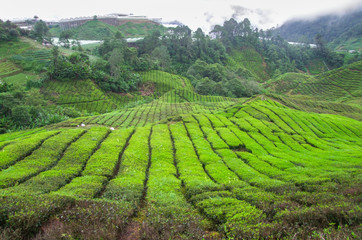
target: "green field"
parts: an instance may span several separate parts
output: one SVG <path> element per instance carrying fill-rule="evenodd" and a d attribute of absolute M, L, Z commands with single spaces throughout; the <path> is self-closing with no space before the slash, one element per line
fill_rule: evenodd
<path fill-rule="evenodd" d="M 35 74 L 21 72 L 21 73 L 16 74 L 8 77 L 4 77 L 3 80 L 8 83 L 16 85 L 19 85 L 26 86 L 27 81 L 31 80 L 35 81 L 39 80 L 39 75 L 33 75 Z"/>
<path fill-rule="evenodd" d="M 32 46 L 27 42 L 22 39 L 14 42 L 0 42 L 0 60 L 7 58 L 20 53 L 30 48 Z"/>
<path fill-rule="evenodd" d="M 255 100 L 216 112 L 188 113 L 157 124 L 144 124 L 151 116 L 147 108 L 155 104 L 162 104 L 161 99 L 156 103 L 150 103 L 139 107 L 143 114 L 127 113 L 134 116 L 128 125 L 107 124 L 107 121 L 115 123 L 126 113 L 118 112 L 94 118 L 83 127 L 53 127 L 51 131 L 31 132 L 24 135 L 9 136 L 1 141 L 0 171 L 0 209 L 2 236 L 6 238 L 11 236 L 28 237 L 37 235 L 38 239 L 47 239 L 61 233 L 74 239 L 116 239 L 133 227 L 147 239 L 219 239 L 224 237 L 237 239 L 250 238 L 291 238 L 297 234 L 302 240 L 314 233 L 325 237 L 341 235 L 356 239 L 361 236 L 358 228 L 362 214 L 359 204 L 361 180 L 361 139 L 362 125 L 359 121 L 340 116 L 309 113 L 291 109 L 272 100 Z M 114 131 L 91 123 L 102 124 L 117 127 Z"/>

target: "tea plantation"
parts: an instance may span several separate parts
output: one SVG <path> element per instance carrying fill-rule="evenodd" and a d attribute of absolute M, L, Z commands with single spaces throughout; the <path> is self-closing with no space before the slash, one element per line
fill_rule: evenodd
<path fill-rule="evenodd" d="M 260 98 L 228 108 L 228 102 L 214 99 L 225 110 L 216 112 L 217 104 L 198 112 L 188 111 L 188 107 L 198 109 L 198 104 L 172 103 L 171 97 L 165 96 L 159 99 L 131 110 L 124 110 L 91 118 L 78 119 L 79 126 L 55 127 L 22 134 L 4 134 L 0 143 L 0 209 L 1 239 L 57 239 L 60 235 L 67 239 L 115 239 L 130 234 L 146 239 L 220 239 L 301 238 L 322 236 L 329 239 L 335 237 L 355 239 L 360 237 L 359 226 L 362 214 L 360 207 L 362 140 L 362 125 L 359 121 L 341 116 L 310 113 L 291 109 L 266 97 Z M 179 116 L 154 124 L 150 124 L 164 117 L 175 114 Z M 179 92 L 173 91 L 170 95 L 176 97 Z M 169 103 L 170 108 L 158 106 Z M 166 112 L 177 108 L 171 115 Z"/>
<path fill-rule="evenodd" d="M 22 102 L 31 105 L 32 101 L 38 102 L 38 108 L 31 108 L 28 113 L 37 112 L 40 118 L 55 112 L 38 110 L 45 107 L 74 112 L 74 117 L 44 123 L 45 127 L 0 134 L 0 239 L 190 239 L 361 239 L 362 144 L 361 61 L 317 75 L 307 75 L 303 73 L 286 73 L 265 82 L 270 78 L 264 57 L 249 46 L 232 52 L 225 65 L 264 85 L 263 93 L 249 98 L 237 98 L 197 94 L 197 85 L 186 77 L 160 70 L 134 71 L 139 79 L 138 91 L 123 93 L 107 92 L 93 79 L 55 79 L 42 77 L 51 62 L 50 49 L 34 47 L 28 42 L 0 43 L 0 70 L 1 86 L 11 85 L 14 93 L 2 92 L 1 106 L 10 106 L 20 112 L 25 109 L 14 106 Z M 6 115 L 0 123 L 6 127 Z"/>

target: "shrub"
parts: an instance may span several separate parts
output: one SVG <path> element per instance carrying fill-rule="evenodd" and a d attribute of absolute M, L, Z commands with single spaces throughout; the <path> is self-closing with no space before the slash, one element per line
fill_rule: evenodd
<path fill-rule="evenodd" d="M 133 212 L 127 203 L 101 200 L 80 200 L 75 202 L 74 206 L 68 208 L 63 211 L 58 213 L 55 217 L 50 220 L 50 222 L 43 232 L 38 234 L 35 239 L 38 240 L 72 239 L 101 239 L 108 240 L 117 239 L 122 231 L 124 230 L 125 226 Z"/>

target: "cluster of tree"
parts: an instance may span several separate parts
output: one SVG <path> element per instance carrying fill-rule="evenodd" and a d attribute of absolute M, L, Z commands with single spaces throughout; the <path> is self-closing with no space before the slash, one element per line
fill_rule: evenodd
<path fill-rule="evenodd" d="M 3 41 L 9 41 L 17 39 L 23 32 L 14 24 L 9 21 L 3 22 L 1 19 L 0 21 L 0 42 Z"/>
<path fill-rule="evenodd" d="M 338 54 L 332 51 L 326 47 L 326 44 L 323 38 L 320 34 L 317 34 L 315 38 L 315 42 L 317 46 L 314 52 L 316 56 L 317 56 L 323 59 L 326 63 L 326 64 L 332 68 L 337 68 L 342 66 L 344 62 L 344 57 L 342 54 Z"/>
<path fill-rule="evenodd" d="M 59 53 L 58 47 L 53 47 L 52 54 L 53 56 L 51 65 L 48 69 L 48 74 L 50 79 L 64 80 L 75 79 L 94 79 L 100 87 L 105 91 L 122 92 L 127 92 L 137 90 L 140 80 L 140 76 L 134 72 L 137 71 L 144 71 L 151 68 L 151 62 L 137 56 L 137 48 L 128 48 L 126 42 L 119 33 L 115 38 L 106 40 L 98 47 L 97 52 L 101 58 L 92 63 L 89 59 L 89 56 L 81 52 L 77 52 L 73 53 L 69 56 L 64 56 Z"/>
<path fill-rule="evenodd" d="M 255 35 L 253 35 L 247 20 L 240 24 L 240 37 L 245 37 L 245 39 L 235 40 L 239 35 L 230 37 L 228 32 L 222 26 L 217 26 L 218 32 L 213 30 L 213 37 L 220 35 L 221 38 L 214 39 L 210 36 L 206 35 L 200 28 L 194 33 L 186 26 L 179 26 L 169 31 L 163 37 L 157 31 L 147 37 L 137 44 L 139 57 L 146 59 L 152 63 L 149 67 L 183 75 L 190 78 L 197 92 L 201 94 L 219 95 L 235 97 L 250 96 L 261 91 L 257 83 L 251 79 L 244 78 L 226 67 L 229 56 L 226 50 L 232 48 L 242 42 L 250 42 L 251 45 L 255 40 Z M 223 24 L 228 26 L 228 23 Z"/>
<path fill-rule="evenodd" d="M 48 74 L 50 79 L 64 80 L 67 79 L 85 79 L 92 78 L 92 70 L 89 59 L 88 55 L 82 53 L 76 52 L 68 56 L 61 55 L 57 46 L 52 48 L 52 53 L 53 57 L 51 66 L 48 69 Z"/>
<path fill-rule="evenodd" d="M 256 81 L 252 78 L 245 77 L 241 74 L 230 69 L 218 63 L 213 64 L 209 64 L 201 60 L 197 60 L 188 70 L 186 75 L 191 81 L 195 87 L 196 92 L 203 95 L 216 95 L 232 97 L 249 97 L 255 94 L 261 93 L 262 89 Z"/>
<path fill-rule="evenodd" d="M 37 40 L 38 42 L 42 42 L 46 39 L 47 41 L 51 42 L 50 37 L 49 31 L 49 27 L 47 25 L 43 20 L 39 20 L 34 24 L 33 29 L 34 30 L 30 31 L 29 36 L 30 37 Z"/>
<path fill-rule="evenodd" d="M 78 117 L 83 114 L 72 108 L 66 108 L 49 104 L 47 100 L 45 100 L 39 89 L 40 85 L 26 89 L 22 87 L 10 85 L 0 81 L 0 133 L 4 133 L 8 129 L 18 129 L 39 127 L 58 122 L 68 119 L 70 117 Z"/>
<path fill-rule="evenodd" d="M 219 38 L 227 49 L 238 48 L 238 47 L 247 45 L 255 47 L 258 45 L 259 31 L 257 28 L 252 28 L 251 24 L 248 18 L 246 18 L 242 21 L 238 23 L 235 19 L 231 18 L 230 20 L 224 22 L 223 26 L 218 25 L 214 26 L 214 29 L 210 32 L 214 37 Z"/>
<path fill-rule="evenodd" d="M 250 94 L 259 92 L 258 83 L 254 80 L 245 75 L 243 71 L 231 71 L 228 67 L 228 53 L 235 49 L 240 50 L 245 47 L 250 47 L 255 49 L 263 56 L 267 64 L 269 75 L 274 76 L 290 71 L 297 71 L 297 69 L 306 71 L 305 67 L 313 56 L 313 52 L 308 45 L 300 46 L 294 46 L 289 44 L 280 37 L 272 37 L 271 31 L 264 32 L 252 27 L 250 22 L 247 18 L 238 23 L 235 19 L 226 20 L 223 25 L 216 25 L 209 36 L 200 29 L 193 33 L 187 26 L 180 26 L 170 31 L 162 37 L 157 31 L 148 36 L 138 44 L 138 52 L 139 56 L 152 61 L 155 65 L 162 70 L 184 75 L 192 79 L 192 82 L 199 93 L 234 96 L 249 96 Z M 237 81 L 246 88 L 251 90 L 238 93 L 232 88 L 232 84 L 228 84 L 229 81 Z M 195 68 L 200 67 L 200 63 L 206 64 L 208 69 L 208 73 L 195 74 Z M 204 86 L 205 90 L 201 90 Z"/>
<path fill-rule="evenodd" d="M 138 57 L 137 48 L 129 48 L 126 41 L 118 31 L 114 38 L 105 40 L 98 48 L 98 54 L 104 59 L 97 61 L 94 67 L 97 75 L 95 79 L 100 87 L 105 91 L 122 92 L 127 92 L 136 90 L 140 82 L 140 76 L 133 72 L 138 71 L 144 71 L 151 68 L 150 63 L 144 59 Z"/>
<path fill-rule="evenodd" d="M 313 57 L 313 52 L 309 45 L 292 45 L 279 36 L 273 37 L 275 36 L 266 37 L 268 36 L 264 34 L 260 34 L 260 38 L 263 40 L 257 44 L 261 46 L 258 48 L 267 64 L 268 71 L 270 75 L 274 77 L 287 72 L 294 72 L 298 70 L 307 71 L 307 67 L 308 63 Z"/>
<path fill-rule="evenodd" d="M 138 45 L 138 52 L 140 57 L 151 60 L 157 66 L 153 66 L 168 71 L 180 74 L 186 73 L 189 67 L 198 59 L 202 60 L 208 63 L 218 63 L 222 64 L 226 63 L 227 57 L 226 49 L 221 42 L 212 40 L 209 36 L 205 35 L 199 27 L 194 34 L 188 26 L 179 26 L 171 30 L 161 37 L 160 33 L 156 31 L 142 40 Z"/>
<path fill-rule="evenodd" d="M 332 67 L 338 67 L 340 62 L 334 54 L 324 47 L 313 51 L 307 44 L 299 46 L 289 44 L 279 36 L 273 36 L 270 30 L 265 32 L 253 27 L 247 18 L 238 23 L 235 19 L 226 20 L 223 25 L 216 25 L 208 37 L 200 28 L 194 33 L 186 26 L 179 26 L 170 30 L 162 36 L 159 31 L 155 31 L 136 44 L 137 48 L 128 47 L 126 41 L 118 31 L 112 39 L 106 39 L 96 50 L 96 54 L 103 59 L 91 64 L 84 54 L 67 57 L 58 56 L 53 63 L 50 73 L 51 78 L 63 79 L 67 78 L 74 79 L 90 78 L 95 80 L 104 91 L 125 92 L 137 90 L 140 80 L 139 75 L 134 72 L 158 69 L 179 74 L 189 77 L 199 93 L 239 97 L 252 95 L 261 91 L 256 81 L 242 71 L 231 70 L 228 66 L 228 52 L 237 49 L 241 49 L 246 46 L 254 48 L 263 56 L 267 66 L 267 70 L 270 76 L 277 76 L 281 74 L 300 70 L 307 71 L 306 67 L 312 58 L 319 57 L 326 59 L 327 64 Z M 72 32 L 64 31 L 60 39 L 67 46 Z"/>

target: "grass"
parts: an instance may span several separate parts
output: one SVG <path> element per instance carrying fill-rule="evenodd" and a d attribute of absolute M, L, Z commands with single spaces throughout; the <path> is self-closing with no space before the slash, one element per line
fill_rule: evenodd
<path fill-rule="evenodd" d="M 27 73 L 23 72 L 22 73 L 18 73 L 18 74 L 3 78 L 4 81 L 10 84 L 17 85 L 26 86 L 27 82 L 30 80 L 36 81 L 40 79 L 39 75 L 35 75 L 31 73 Z"/>
<path fill-rule="evenodd" d="M 8 58 L 12 56 L 20 53 L 32 47 L 31 46 L 31 45 L 21 39 L 21 40 L 13 42 L 1 42 L 0 45 L 0 60 Z"/>

